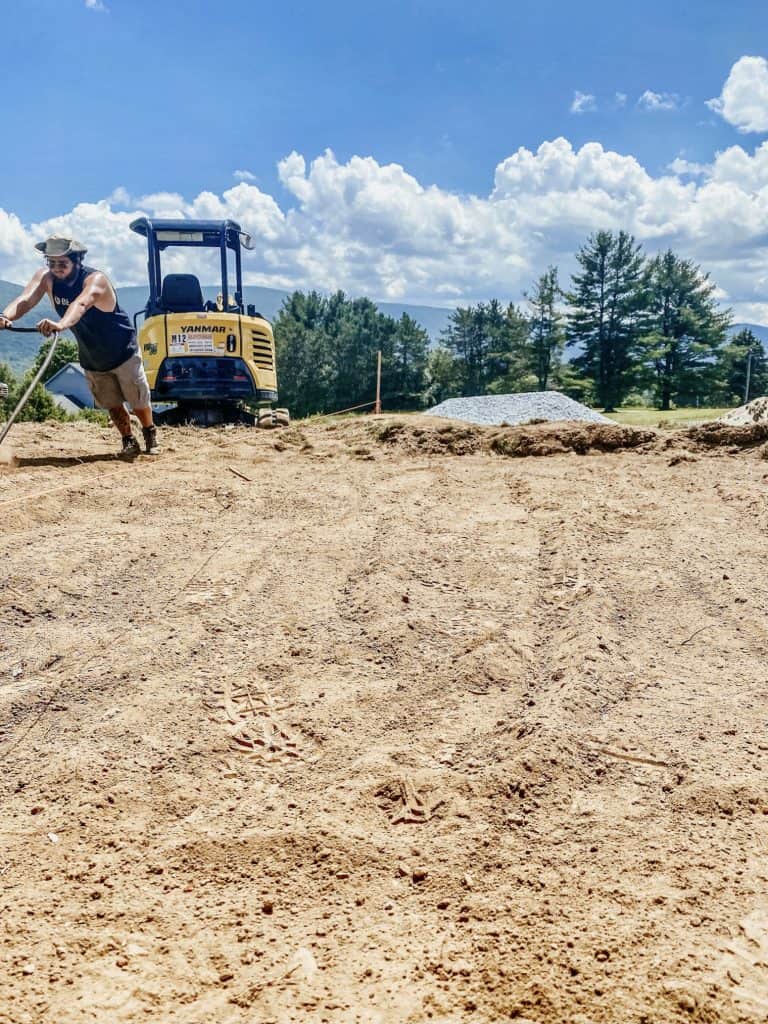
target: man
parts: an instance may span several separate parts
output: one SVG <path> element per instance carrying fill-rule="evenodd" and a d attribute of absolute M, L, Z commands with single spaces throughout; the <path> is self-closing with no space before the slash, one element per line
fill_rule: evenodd
<path fill-rule="evenodd" d="M 97 405 L 108 410 L 111 420 L 122 436 L 122 458 L 133 458 L 142 451 L 132 431 L 131 422 L 125 403 L 129 405 L 141 423 L 146 455 L 159 453 L 151 405 L 150 391 L 139 352 L 135 332 L 127 314 L 120 309 L 114 288 L 104 273 L 82 264 L 87 248 L 72 238 L 53 236 L 35 246 L 43 254 L 47 266 L 35 273 L 20 296 L 9 304 L 0 316 L 0 329 L 4 329 L 36 306 L 47 292 L 59 320 L 44 318 L 36 326 L 45 337 L 70 329 L 78 343 L 79 360 Z"/>

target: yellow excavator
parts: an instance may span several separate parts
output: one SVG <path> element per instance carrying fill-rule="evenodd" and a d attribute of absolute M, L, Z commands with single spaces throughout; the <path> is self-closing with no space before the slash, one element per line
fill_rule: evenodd
<path fill-rule="evenodd" d="M 133 318 L 153 400 L 162 409 L 156 417 L 160 422 L 210 425 L 227 422 L 243 422 L 265 427 L 283 426 L 289 423 L 288 410 L 276 408 L 278 397 L 274 337 L 270 323 L 251 306 L 243 304 L 241 248 L 252 248 L 251 239 L 234 221 L 180 220 L 157 220 L 141 217 L 129 224 L 132 230 L 147 239 L 149 291 L 146 307 Z M 220 286 L 217 301 L 205 300 L 198 277 L 188 273 L 162 273 L 161 257 L 169 248 L 205 247 L 219 250 Z"/>

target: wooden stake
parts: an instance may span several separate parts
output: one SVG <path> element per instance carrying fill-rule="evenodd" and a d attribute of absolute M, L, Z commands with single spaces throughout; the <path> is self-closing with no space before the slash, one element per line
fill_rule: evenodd
<path fill-rule="evenodd" d="M 376 399 L 374 409 L 375 414 L 381 414 L 381 375 L 382 355 L 380 349 L 377 354 L 377 370 L 376 393 Z"/>

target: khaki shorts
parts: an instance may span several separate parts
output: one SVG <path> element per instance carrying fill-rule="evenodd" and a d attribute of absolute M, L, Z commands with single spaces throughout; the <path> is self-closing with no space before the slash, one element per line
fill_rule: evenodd
<path fill-rule="evenodd" d="M 119 408 L 126 402 L 132 409 L 150 407 L 151 401 L 150 392 L 141 357 L 136 354 L 109 372 L 84 370 L 85 377 L 97 405 L 104 409 Z"/>

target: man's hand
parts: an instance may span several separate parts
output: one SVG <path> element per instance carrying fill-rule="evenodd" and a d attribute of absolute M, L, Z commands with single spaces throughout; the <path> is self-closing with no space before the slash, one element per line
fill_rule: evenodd
<path fill-rule="evenodd" d="M 6 329 L 12 327 L 12 321 L 8 319 L 8 318 L 4 316 L 0 316 L 0 330 Z"/>
<path fill-rule="evenodd" d="M 36 329 L 46 337 L 48 337 L 55 333 L 60 332 L 62 329 L 59 323 L 46 318 L 45 318 L 36 325 Z"/>

